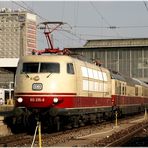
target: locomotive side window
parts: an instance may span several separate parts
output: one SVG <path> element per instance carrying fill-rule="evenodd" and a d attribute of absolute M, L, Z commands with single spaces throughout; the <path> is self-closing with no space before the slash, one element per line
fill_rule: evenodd
<path fill-rule="evenodd" d="M 103 76 L 101 71 L 98 71 L 99 80 L 102 80 L 103 82 Z"/>
<path fill-rule="evenodd" d="M 86 67 L 81 66 L 82 76 L 84 77 L 88 77 L 88 71 Z"/>
<path fill-rule="evenodd" d="M 59 63 L 41 63 L 40 70 L 41 74 L 42 72 L 53 73 L 60 73 L 60 67 Z"/>
<path fill-rule="evenodd" d="M 67 63 L 67 73 L 72 74 L 74 74 L 74 68 L 72 63 Z"/>
<path fill-rule="evenodd" d="M 104 81 L 107 81 L 107 75 L 104 71 L 103 73 L 103 77 Z"/>
<path fill-rule="evenodd" d="M 22 72 L 27 73 L 37 73 L 38 71 L 39 63 L 23 63 L 23 67 Z"/>
<path fill-rule="evenodd" d="M 90 68 L 88 68 L 88 77 L 93 79 L 94 78 L 93 74 L 93 70 Z"/>

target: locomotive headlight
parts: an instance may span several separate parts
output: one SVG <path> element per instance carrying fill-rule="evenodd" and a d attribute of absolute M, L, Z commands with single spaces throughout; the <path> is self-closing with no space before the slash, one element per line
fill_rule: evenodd
<path fill-rule="evenodd" d="M 24 102 L 23 101 L 23 98 L 20 97 L 16 100 L 20 103 Z"/>
<path fill-rule="evenodd" d="M 53 101 L 54 103 L 58 103 L 59 99 L 58 98 L 54 98 Z"/>

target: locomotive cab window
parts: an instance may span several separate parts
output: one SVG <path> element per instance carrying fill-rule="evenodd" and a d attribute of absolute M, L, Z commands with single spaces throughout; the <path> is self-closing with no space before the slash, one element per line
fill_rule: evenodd
<path fill-rule="evenodd" d="M 25 73 L 60 73 L 60 64 L 58 63 L 23 63 L 23 65 L 22 72 Z"/>
<path fill-rule="evenodd" d="M 23 65 L 22 72 L 25 73 L 37 73 L 38 71 L 39 63 L 23 63 Z"/>
<path fill-rule="evenodd" d="M 43 72 L 47 73 L 45 72 L 50 73 L 59 73 L 60 71 L 60 67 L 59 63 L 41 63 L 40 70 L 41 74 Z"/>
<path fill-rule="evenodd" d="M 72 63 L 67 63 L 67 73 L 70 74 L 74 74 L 74 68 Z"/>

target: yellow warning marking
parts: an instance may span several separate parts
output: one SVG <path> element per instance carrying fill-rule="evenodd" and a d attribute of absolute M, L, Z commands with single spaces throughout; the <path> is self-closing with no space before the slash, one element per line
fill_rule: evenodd
<path fill-rule="evenodd" d="M 93 136 L 103 134 L 108 133 L 114 130 L 115 129 L 113 129 L 103 132 L 96 133 L 87 135 L 86 136 L 76 137 L 76 139 L 81 139 Z"/>

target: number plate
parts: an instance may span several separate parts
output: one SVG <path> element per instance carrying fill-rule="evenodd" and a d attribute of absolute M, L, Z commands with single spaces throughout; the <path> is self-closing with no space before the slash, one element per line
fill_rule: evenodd
<path fill-rule="evenodd" d="M 30 102 L 45 102 L 45 99 L 43 98 L 30 98 Z"/>

